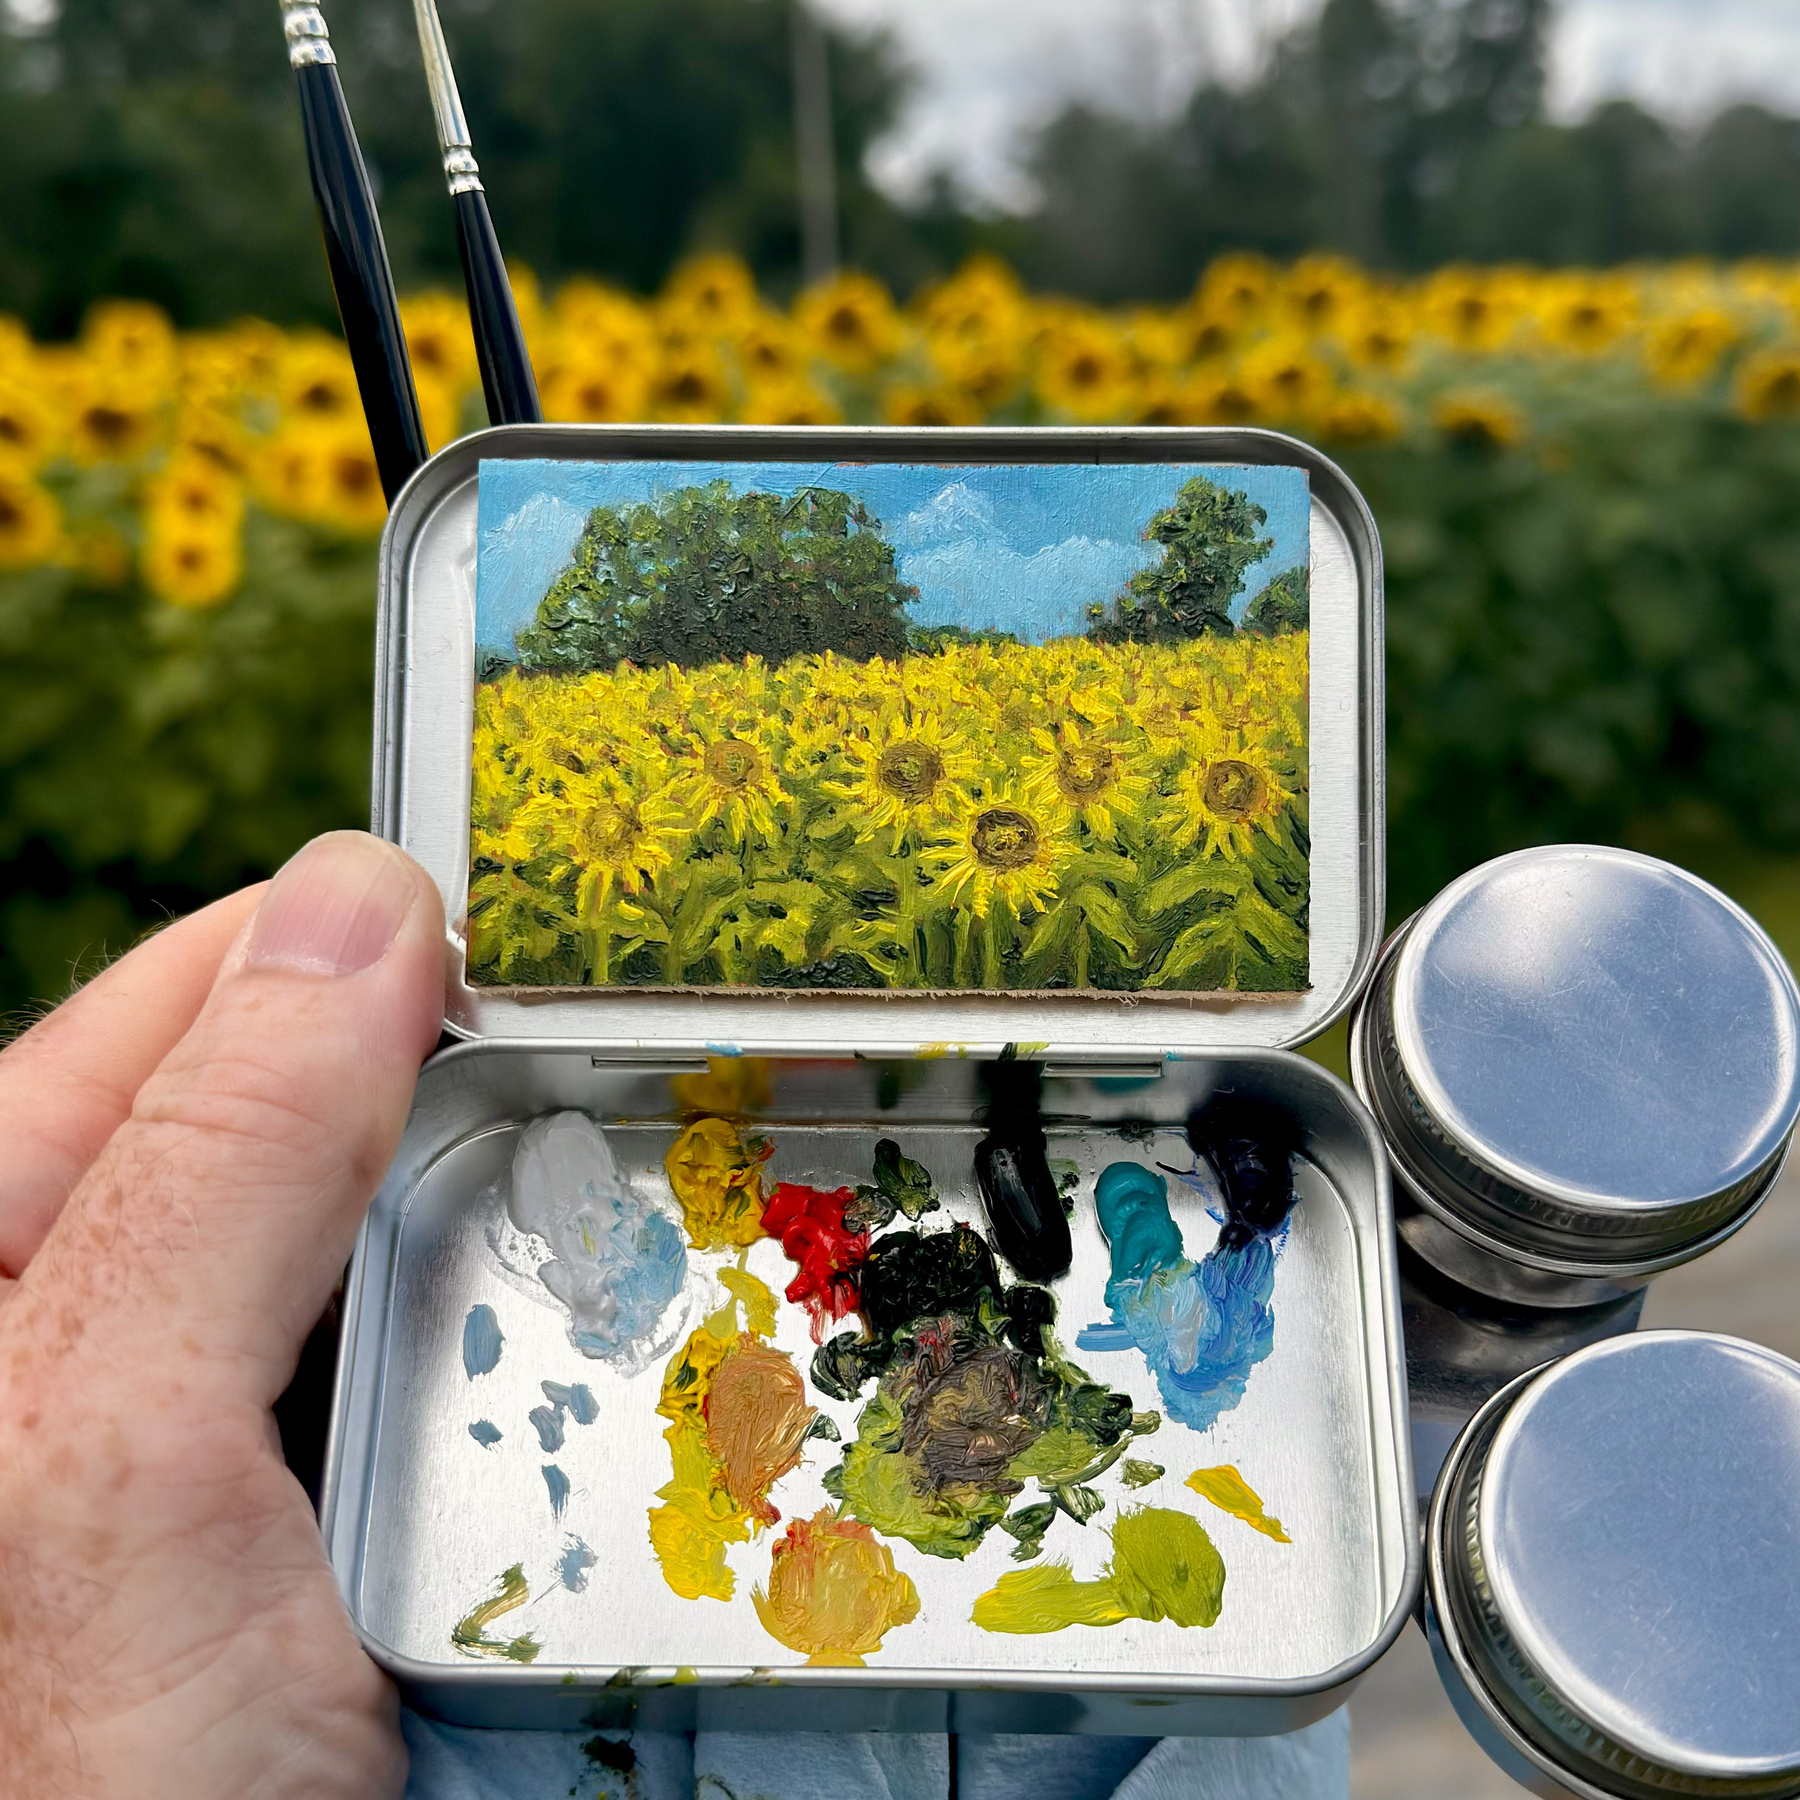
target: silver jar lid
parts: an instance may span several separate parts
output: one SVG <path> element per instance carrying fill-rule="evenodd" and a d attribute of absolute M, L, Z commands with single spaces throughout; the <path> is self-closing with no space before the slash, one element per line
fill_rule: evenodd
<path fill-rule="evenodd" d="M 1800 1366 L 1764 1348 L 1713 1334 L 1661 1331 L 1608 1340 L 1522 1378 L 1479 1413 L 1452 1454 L 1432 1506 L 1427 1563 L 1433 1621 L 1463 1689 L 1503 1740 L 1576 1794 L 1790 1796 L 1800 1792 Z"/>
<path fill-rule="evenodd" d="M 1424 1205 L 1479 1242 L 1548 1267 L 1599 1265 L 1665 1266 L 1741 1224 L 1777 1176 L 1800 1111 L 1800 994 L 1782 957 L 1749 915 L 1704 882 L 1660 860 L 1615 848 L 1559 845 L 1506 855 L 1459 878 L 1416 916 L 1386 953 L 1358 1019 L 1353 1049 L 1358 1085 L 1376 1113 L 1402 1176 Z"/>

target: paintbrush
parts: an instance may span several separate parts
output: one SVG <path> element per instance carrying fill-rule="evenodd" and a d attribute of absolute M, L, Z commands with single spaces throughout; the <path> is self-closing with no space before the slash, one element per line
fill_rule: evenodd
<path fill-rule="evenodd" d="M 479 174 L 435 0 L 414 0 L 414 10 L 448 189 L 456 211 L 465 284 L 488 416 L 492 424 L 534 423 L 543 416 L 521 324 Z"/>
<path fill-rule="evenodd" d="M 281 0 L 290 65 L 295 69 L 309 165 L 333 287 L 384 491 L 389 503 L 429 453 L 397 306 L 390 267 L 370 185 L 341 86 L 325 20 L 316 5 L 303 0 Z"/>

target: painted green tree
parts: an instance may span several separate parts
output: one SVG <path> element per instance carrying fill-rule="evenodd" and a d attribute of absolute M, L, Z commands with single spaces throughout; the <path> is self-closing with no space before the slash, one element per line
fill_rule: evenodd
<path fill-rule="evenodd" d="M 850 494 L 810 487 L 790 497 L 755 491 L 736 494 L 721 480 L 629 506 L 594 508 L 567 568 L 540 602 L 535 621 L 516 636 L 519 666 L 530 672 L 610 670 L 622 662 L 690 667 L 757 654 L 771 664 L 828 650 L 857 661 L 902 655 L 907 647 L 906 605 L 918 591 L 899 579 L 893 547 L 881 534 L 881 522 Z"/>
<path fill-rule="evenodd" d="M 1258 592 L 1245 609 L 1241 622 L 1242 630 L 1268 636 L 1308 629 L 1310 612 L 1309 571 L 1305 566 L 1295 566 L 1276 575 Z"/>
<path fill-rule="evenodd" d="M 1273 550 L 1274 538 L 1257 536 L 1268 515 L 1241 490 L 1227 490 L 1200 476 L 1186 482 L 1171 505 L 1152 515 L 1145 538 L 1166 547 L 1162 561 L 1131 576 L 1109 615 L 1099 607 L 1092 635 L 1102 641 L 1171 642 L 1207 635 L 1231 635 L 1236 629 L 1229 607 L 1245 585 L 1245 572 Z"/>

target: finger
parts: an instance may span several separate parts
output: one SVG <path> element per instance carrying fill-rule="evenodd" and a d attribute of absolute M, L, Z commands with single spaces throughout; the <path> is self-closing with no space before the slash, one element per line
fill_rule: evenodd
<path fill-rule="evenodd" d="M 16 1275 L 31 1259 L 74 1185 L 128 1114 L 141 1084 L 192 1025 L 218 975 L 221 960 L 261 899 L 266 883 L 221 900 L 149 937 L 0 1052 L 0 1142 L 7 1146 L 0 1172 L 0 1279 Z"/>
<path fill-rule="evenodd" d="M 46 1309 L 43 1332 L 115 1367 L 155 1344 L 163 1355 L 227 1369 L 267 1404 L 279 1393 L 351 1247 L 360 1218 L 397 1144 L 420 1062 L 437 1039 L 442 1003 L 444 920 L 436 889 L 418 866 L 396 849 L 361 833 L 337 833 L 313 842 L 279 872 L 191 1028 L 142 1086 L 131 1113 L 77 1187 L 22 1280 L 20 1293 Z"/>

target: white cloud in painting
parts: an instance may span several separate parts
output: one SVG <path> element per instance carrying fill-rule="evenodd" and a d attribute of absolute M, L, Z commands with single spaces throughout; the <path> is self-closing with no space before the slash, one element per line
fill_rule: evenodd
<path fill-rule="evenodd" d="M 1026 554 L 994 542 L 968 539 L 900 557 L 901 577 L 919 587 L 920 599 L 908 611 L 922 625 L 950 624 L 1007 631 L 1030 643 L 1086 631 L 1090 604 L 1112 600 L 1128 576 L 1161 551 L 1158 547 L 1076 536 Z"/>

